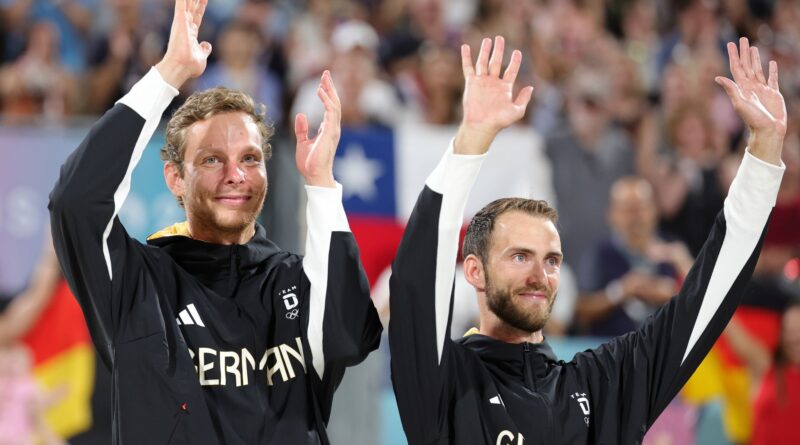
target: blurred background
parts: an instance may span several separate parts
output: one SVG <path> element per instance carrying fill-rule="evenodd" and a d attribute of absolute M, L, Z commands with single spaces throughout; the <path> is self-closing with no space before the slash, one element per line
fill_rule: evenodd
<path fill-rule="evenodd" d="M 388 268 L 419 190 L 456 130 L 463 84 L 458 47 L 464 41 L 476 49 L 482 36 L 504 35 L 507 47 L 523 51 L 519 86 L 535 85 L 534 98 L 524 121 L 500 134 L 468 204 L 467 217 L 493 198 L 515 195 L 548 200 L 558 208 L 566 264 L 547 336 L 561 360 L 635 328 L 678 290 L 722 204 L 748 137 L 714 76 L 729 76 L 725 43 L 744 35 L 760 48 L 762 61 L 777 60 L 790 119 L 784 150 L 786 170 L 755 277 L 736 316 L 699 370 L 647 435 L 648 444 L 758 444 L 799 443 L 792 415 L 800 410 L 800 131 L 800 0 L 210 0 L 200 35 L 215 46 L 206 73 L 183 89 L 172 110 L 191 92 L 218 85 L 241 89 L 265 104 L 276 131 L 269 168 L 270 190 L 261 220 L 273 240 L 284 249 L 302 253 L 305 228 L 303 183 L 294 166 L 293 116 L 302 110 L 316 126 L 323 114 L 315 92 L 321 70 L 330 69 L 343 105 L 343 132 L 334 171 L 344 188 L 345 204 L 382 319 L 388 324 Z M 165 49 L 173 8 L 171 0 L 0 0 L 0 437 L 0 444 L 107 444 L 110 440 L 110 382 L 107 370 L 95 358 L 79 309 L 61 278 L 46 235 L 48 194 L 66 157 L 79 144 L 92 123 L 160 59 Z M 387 342 L 361 365 L 348 371 L 336 397 L 329 431 L 334 444 L 406 444 L 389 381 Z M 133 189 L 120 215 L 129 232 L 139 239 L 184 217 L 164 184 L 158 152 L 164 133 L 158 130 L 134 175 Z M 452 334 L 460 337 L 478 318 L 474 292 L 461 280 L 457 281 Z"/>

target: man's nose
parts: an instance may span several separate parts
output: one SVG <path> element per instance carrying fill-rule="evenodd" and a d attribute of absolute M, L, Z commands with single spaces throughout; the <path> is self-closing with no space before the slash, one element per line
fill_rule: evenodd
<path fill-rule="evenodd" d="M 530 272 L 528 275 L 528 284 L 541 284 L 546 283 L 547 275 L 544 263 L 533 261 Z"/>
<path fill-rule="evenodd" d="M 237 163 L 228 163 L 225 167 L 225 179 L 227 183 L 242 183 L 246 178 L 246 174 L 243 168 Z"/>

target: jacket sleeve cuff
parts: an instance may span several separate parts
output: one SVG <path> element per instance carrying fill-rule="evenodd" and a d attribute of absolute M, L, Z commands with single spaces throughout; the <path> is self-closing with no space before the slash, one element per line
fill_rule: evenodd
<path fill-rule="evenodd" d="M 172 100 L 179 94 L 178 90 L 166 82 L 155 67 L 152 67 L 146 75 L 135 84 L 127 94 L 120 99 L 117 103 L 122 103 L 129 107 L 145 119 L 160 118 L 164 111 Z"/>
<path fill-rule="evenodd" d="M 447 150 L 440 161 L 426 181 L 426 185 L 435 192 L 444 195 L 455 193 L 466 196 L 468 195 L 478 175 L 483 162 L 486 158 L 488 154 L 476 155 L 462 155 L 454 153 L 453 139 L 451 141 Z"/>
<path fill-rule="evenodd" d="M 342 185 L 336 181 L 336 188 L 305 185 L 306 192 L 308 198 L 306 216 L 308 223 L 308 228 L 316 233 L 323 232 L 339 232 L 337 231 L 349 232 L 350 230 L 342 202 Z"/>

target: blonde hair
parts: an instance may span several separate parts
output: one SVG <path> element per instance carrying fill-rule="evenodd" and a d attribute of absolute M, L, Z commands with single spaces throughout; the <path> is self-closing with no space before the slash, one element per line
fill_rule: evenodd
<path fill-rule="evenodd" d="M 182 106 L 178 108 L 168 122 L 166 129 L 166 142 L 159 155 L 163 161 L 175 164 L 182 176 L 186 144 L 186 132 L 194 123 L 208 119 L 216 115 L 235 112 L 241 112 L 250 116 L 258 127 L 261 137 L 261 147 L 265 162 L 270 159 L 272 152 L 270 140 L 274 133 L 274 129 L 271 124 L 266 121 L 266 107 L 261 104 L 257 105 L 251 97 L 243 92 L 222 87 L 217 87 L 192 94 Z"/>

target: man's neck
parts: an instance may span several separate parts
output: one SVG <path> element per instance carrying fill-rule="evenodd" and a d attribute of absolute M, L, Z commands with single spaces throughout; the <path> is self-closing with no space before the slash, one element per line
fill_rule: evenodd
<path fill-rule="evenodd" d="M 495 323 L 482 323 L 480 327 L 480 333 L 487 336 L 503 342 L 514 344 L 525 343 L 541 343 L 545 340 L 541 330 L 530 332 L 515 328 L 503 322 Z"/>
<path fill-rule="evenodd" d="M 192 238 L 198 240 L 214 244 L 228 245 L 239 244 L 245 244 L 251 240 L 255 234 L 255 223 L 252 223 L 240 231 L 225 231 L 217 229 L 207 228 L 200 224 L 194 224 L 189 220 L 188 225 Z"/>

